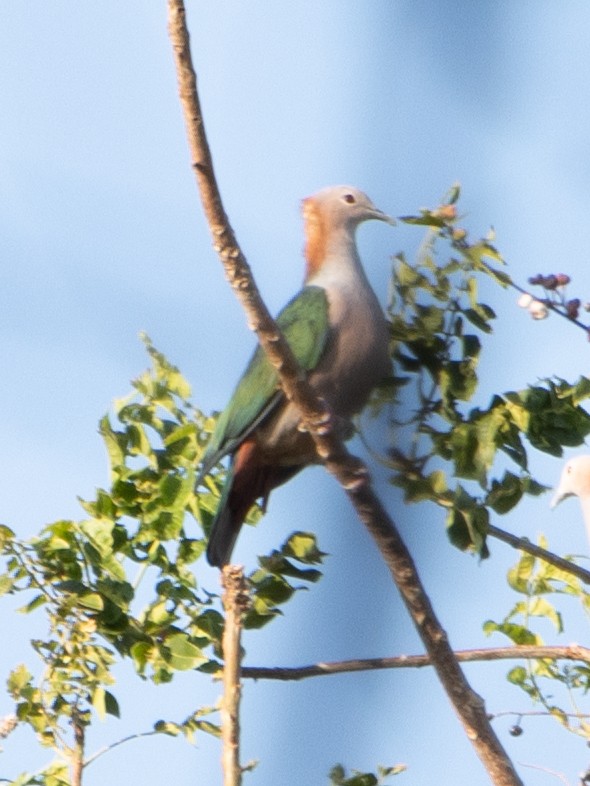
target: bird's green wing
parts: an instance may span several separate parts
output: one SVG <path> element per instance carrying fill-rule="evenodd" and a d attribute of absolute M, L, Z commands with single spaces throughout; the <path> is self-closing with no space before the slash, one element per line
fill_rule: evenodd
<path fill-rule="evenodd" d="M 278 375 L 266 357 L 262 349 L 258 347 L 237 386 L 228 405 L 220 416 L 204 455 L 200 477 L 204 476 L 223 456 L 233 451 L 241 442 L 280 401 L 283 395 L 280 389 Z M 315 368 L 324 349 L 329 329 L 328 304 L 325 289 L 315 286 L 307 286 L 283 308 L 276 320 L 297 360 L 305 371 Z"/>

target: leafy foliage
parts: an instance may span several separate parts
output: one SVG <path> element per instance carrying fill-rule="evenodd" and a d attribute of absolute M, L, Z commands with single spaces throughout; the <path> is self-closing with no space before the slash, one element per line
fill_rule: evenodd
<path fill-rule="evenodd" d="M 324 555 L 317 547 L 315 536 L 311 533 L 297 532 L 292 534 L 279 550 L 273 551 L 270 555 L 260 558 L 260 568 L 249 575 L 249 584 L 251 591 L 251 606 L 245 617 L 244 624 L 245 628 L 260 628 L 280 613 L 279 606 L 289 600 L 296 591 L 305 587 L 305 585 L 294 586 L 288 579 L 316 583 L 321 577 L 321 572 L 315 568 L 296 566 L 295 561 L 304 566 L 315 565 L 321 562 Z"/>
<path fill-rule="evenodd" d="M 224 618 L 218 595 L 199 586 L 194 567 L 202 556 L 226 471 L 218 465 L 197 486 L 197 469 L 216 421 L 190 404 L 191 388 L 180 372 L 144 337 L 152 366 L 133 382 L 133 393 L 115 403 L 113 413 L 99 422 L 111 469 L 108 487 L 97 489 L 94 499 L 80 501 L 87 517 L 80 521 L 61 520 L 45 526 L 36 537 L 22 541 L 7 527 L 0 524 L 0 552 L 6 563 L 0 578 L 0 595 L 24 593 L 23 613 L 45 612 L 48 636 L 31 642 L 44 667 L 38 678 L 21 663 L 8 676 L 8 691 L 15 703 L 15 722 L 29 725 L 41 744 L 56 751 L 58 757 L 38 774 L 23 774 L 12 782 L 17 786 L 68 786 L 71 767 L 93 761 L 84 755 L 84 731 L 94 718 L 120 714 L 111 668 L 117 659 L 129 659 L 139 677 L 167 684 L 178 671 L 220 672 Z M 457 216 L 458 187 L 453 189 L 442 206 L 402 220 L 426 228 L 426 237 L 413 265 L 400 253 L 395 258 L 390 314 L 394 374 L 373 397 L 374 412 L 387 408 L 397 437 L 388 457 L 393 483 L 403 489 L 406 502 L 432 502 L 444 509 L 449 539 L 456 547 L 488 557 L 486 538 L 491 516 L 509 514 L 526 495 L 537 495 L 546 490 L 529 473 L 527 449 L 532 448 L 560 457 L 563 446 L 579 446 L 590 432 L 590 417 L 582 405 L 590 395 L 590 380 L 584 377 L 574 384 L 551 378 L 522 390 L 495 394 L 487 406 L 473 405 L 478 391 L 478 361 L 496 314 L 479 297 L 481 277 L 503 287 L 512 285 L 490 235 L 471 243 Z M 485 631 L 502 633 L 515 643 L 542 643 L 533 623 L 549 620 L 558 634 L 564 628 L 561 613 L 551 599 L 558 595 L 575 598 L 588 612 L 590 597 L 575 576 L 524 554 L 508 579 L 520 598 L 502 622 L 487 621 Z M 277 549 L 259 559 L 259 566 L 247 577 L 251 600 L 243 625 L 256 630 L 274 619 L 297 591 L 318 581 L 323 556 L 312 533 L 296 531 Z M 541 660 L 513 668 L 507 677 L 571 730 L 590 739 L 590 726 L 576 709 L 569 714 L 547 699 L 540 685 L 547 679 L 572 691 L 590 689 L 590 670 L 584 662 L 562 667 L 553 661 Z M 217 735 L 216 707 L 199 707 L 182 721 L 158 720 L 147 734 L 182 736 L 192 742 L 197 731 Z M 339 764 L 329 773 L 333 786 L 374 786 L 405 769 L 405 765 L 349 774 Z M 255 524 L 261 513 L 255 508 L 247 521 Z"/>
<path fill-rule="evenodd" d="M 406 765 L 400 764 L 389 767 L 378 766 L 377 770 L 377 774 L 371 773 L 365 773 L 355 770 L 353 770 L 351 775 L 347 775 L 343 766 L 338 764 L 331 769 L 329 774 L 331 786 L 384 786 L 389 778 L 406 771 Z"/>
<path fill-rule="evenodd" d="M 466 231 L 458 225 L 456 203 L 460 193 L 456 186 L 440 208 L 404 218 L 404 222 L 429 227 L 415 263 L 410 265 L 402 253 L 395 257 L 390 310 L 394 373 L 388 387 L 378 392 L 374 407 L 389 407 L 395 432 L 395 447 L 390 448 L 389 465 L 393 471 L 392 483 L 404 489 L 405 502 L 431 501 L 445 509 L 447 533 L 454 546 L 488 557 L 486 538 L 491 512 L 502 516 L 513 509 L 525 494 L 538 495 L 546 489 L 529 475 L 526 444 L 555 456 L 561 456 L 563 446 L 579 446 L 590 432 L 590 417 L 580 404 L 590 395 L 590 380 L 582 377 L 574 386 L 561 379 L 549 380 L 523 390 L 497 394 L 486 407 L 469 407 L 478 389 L 477 367 L 482 347 L 482 334 L 491 334 L 494 311 L 479 299 L 479 281 L 482 276 L 506 288 L 512 279 L 499 267 L 504 261 L 493 244 L 493 234 L 470 243 Z M 497 478 L 492 475 L 500 451 L 514 463 L 514 471 L 506 470 Z M 466 483 L 450 481 L 454 477 Z"/>
<path fill-rule="evenodd" d="M 500 623 L 489 620 L 483 625 L 486 634 L 501 633 L 516 645 L 530 644 L 541 645 L 545 642 L 535 626 L 548 622 L 558 635 L 564 632 L 563 614 L 550 599 L 562 596 L 577 600 L 586 614 L 590 617 L 590 594 L 579 579 L 568 572 L 523 552 L 518 562 L 508 573 L 508 584 L 521 597 Z M 508 672 L 507 679 L 523 690 L 534 702 L 543 706 L 545 710 L 569 730 L 590 741 L 590 726 L 587 715 L 580 711 L 575 699 L 575 692 L 586 694 L 590 688 L 590 665 L 586 662 L 566 663 L 549 659 L 538 659 L 514 667 Z M 567 711 L 557 704 L 556 692 L 561 685 L 564 702 L 570 705 Z M 547 549 L 545 538 L 541 538 L 539 545 Z M 551 695 L 547 694 L 543 684 L 550 686 Z"/>
<path fill-rule="evenodd" d="M 43 527 L 39 535 L 27 541 L 19 540 L 9 528 L 0 524 L 0 546 L 7 568 L 0 576 L 0 594 L 26 593 L 28 599 L 21 612 L 46 611 L 48 637 L 31 643 L 45 666 L 40 681 L 23 665 L 17 666 L 8 677 L 8 690 L 16 705 L 16 721 L 30 725 L 42 745 L 50 747 L 71 762 L 81 754 L 73 739 L 95 716 L 120 715 L 119 703 L 111 689 L 115 681 L 110 670 L 117 657 L 130 658 L 138 674 L 157 683 L 169 683 L 177 671 L 196 670 L 211 673 L 221 669 L 221 640 L 224 622 L 218 595 L 199 588 L 193 566 L 204 552 L 206 540 L 202 533 L 208 531 L 225 473 L 220 466 L 205 479 L 205 488 L 195 489 L 196 468 L 215 421 L 191 406 L 189 384 L 175 367 L 143 337 L 153 366 L 133 382 L 134 393 L 114 403 L 114 419 L 104 416 L 99 425 L 110 463 L 110 487 L 98 489 L 94 499 L 80 502 L 88 517 L 81 521 L 62 520 Z M 249 578 L 252 602 L 246 625 L 258 628 L 280 614 L 280 608 L 301 587 L 320 578 L 317 566 L 323 557 L 312 534 L 295 532 L 280 549 L 261 559 L 260 566 Z M 201 707 L 183 722 L 157 721 L 154 732 L 192 739 L 196 730 L 218 735 L 218 725 L 203 717 L 214 710 Z M 22 783 L 59 783 L 63 766 L 54 765 Z M 260 515 L 254 510 L 249 519 L 254 522 Z"/>

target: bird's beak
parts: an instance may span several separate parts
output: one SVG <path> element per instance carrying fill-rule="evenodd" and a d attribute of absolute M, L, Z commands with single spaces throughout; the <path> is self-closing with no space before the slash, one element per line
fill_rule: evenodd
<path fill-rule="evenodd" d="M 383 221 L 383 222 L 387 223 L 392 226 L 395 226 L 397 222 L 396 223 L 395 219 L 377 208 L 373 206 L 371 210 L 371 217 L 377 220 Z"/>
<path fill-rule="evenodd" d="M 558 488 L 555 493 L 550 503 L 550 508 L 553 509 L 562 501 L 567 498 L 573 496 L 572 492 L 563 491 Z"/>

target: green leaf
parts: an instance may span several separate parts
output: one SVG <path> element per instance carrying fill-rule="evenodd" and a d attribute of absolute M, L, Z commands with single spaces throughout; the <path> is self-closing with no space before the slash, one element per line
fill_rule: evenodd
<path fill-rule="evenodd" d="M 451 188 L 446 196 L 445 195 L 444 203 L 449 204 L 456 204 L 460 197 L 461 189 L 461 185 L 457 181 Z"/>
<path fill-rule="evenodd" d="M 92 695 L 92 704 L 97 713 L 100 720 L 104 721 L 106 714 L 106 706 L 105 689 L 99 685 L 95 689 Z"/>
<path fill-rule="evenodd" d="M 385 767 L 379 766 L 377 769 L 380 779 L 394 775 L 399 774 L 407 770 L 407 765 L 403 764 L 399 764 L 389 767 Z"/>
<path fill-rule="evenodd" d="M 42 606 L 46 604 L 48 599 L 44 594 L 38 594 L 28 603 L 24 606 L 18 608 L 17 611 L 20 613 L 29 613 Z"/>
<path fill-rule="evenodd" d="M 443 396 L 464 401 L 470 400 L 477 387 L 477 378 L 474 364 L 469 360 L 462 360 L 460 361 L 448 361 L 445 366 L 441 369 L 439 378 L 441 391 Z"/>
<path fill-rule="evenodd" d="M 166 639 L 166 647 L 170 654 L 169 662 L 173 669 L 184 671 L 184 670 L 195 669 L 209 660 L 204 656 L 200 648 L 190 642 L 186 633 L 179 633 L 171 636 Z"/>
<path fill-rule="evenodd" d="M 511 683 L 522 687 L 526 681 L 528 676 L 526 671 L 524 667 L 520 666 L 512 667 L 507 676 L 508 679 Z"/>
<path fill-rule="evenodd" d="M 528 614 L 532 616 L 544 617 L 552 622 L 558 633 L 563 632 L 563 623 L 561 614 L 557 611 L 553 605 L 548 602 L 545 598 L 536 597 L 531 600 L 528 609 Z"/>
<path fill-rule="evenodd" d="M 509 471 L 506 471 L 501 481 L 493 480 L 491 485 L 491 489 L 486 498 L 486 504 L 493 508 L 494 511 L 499 514 L 505 514 L 514 508 L 521 499 L 524 491 L 524 484 L 523 479 L 518 477 Z"/>
<path fill-rule="evenodd" d="M 211 735 L 217 738 L 221 738 L 221 730 L 219 726 L 209 721 L 201 720 L 196 721 L 195 725 L 199 730 Z"/>
<path fill-rule="evenodd" d="M 111 466 L 113 468 L 124 464 L 125 458 L 126 439 L 124 435 L 119 432 L 115 432 L 112 428 L 108 416 L 106 415 L 99 421 L 99 431 L 105 443 Z"/>
<path fill-rule="evenodd" d="M 426 477 L 407 474 L 399 474 L 392 479 L 393 484 L 404 489 L 404 501 L 414 503 L 426 500 L 437 501 L 444 495 L 446 496 L 447 489 L 446 476 L 442 470 L 435 470 Z"/>
<path fill-rule="evenodd" d="M 341 764 L 337 764 L 329 771 L 329 776 L 335 786 L 341 786 L 342 783 L 345 777 L 345 771 Z"/>
<path fill-rule="evenodd" d="M 475 309 L 471 308 L 462 309 L 463 314 L 469 322 L 481 330 L 486 333 L 491 333 L 492 329 L 488 322 L 488 320 Z"/>
<path fill-rule="evenodd" d="M 0 524 L 0 550 L 4 550 L 9 543 L 16 537 L 14 532 L 8 527 L 6 525 Z"/>
<path fill-rule="evenodd" d="M 80 523 L 80 528 L 89 541 L 102 557 L 112 554 L 113 544 L 113 532 L 114 524 L 112 521 L 103 519 L 94 519 L 92 520 L 84 521 Z"/>
<path fill-rule="evenodd" d="M 420 216 L 403 216 L 398 219 L 407 224 L 427 226 L 437 228 L 441 228 L 445 226 L 446 222 L 444 219 L 436 216 L 431 212 L 423 209 Z"/>
<path fill-rule="evenodd" d="M 148 641 L 141 640 L 132 644 L 129 651 L 134 663 L 135 668 L 139 675 L 143 675 L 149 662 L 151 661 L 154 653 L 154 646 Z"/>
<path fill-rule="evenodd" d="M 166 734 L 170 736 L 177 736 L 183 732 L 179 724 L 173 722 L 160 720 L 154 724 L 154 729 L 156 732 Z"/>
<path fill-rule="evenodd" d="M 295 589 L 282 577 L 275 575 L 267 575 L 260 579 L 255 575 L 251 578 L 254 597 L 265 601 L 273 605 L 281 604 L 290 599 Z"/>
<path fill-rule="evenodd" d="M 196 435 L 197 431 L 196 424 L 192 422 L 188 422 L 175 428 L 168 434 L 164 440 L 164 444 L 166 447 L 170 447 L 180 441 L 185 440 Z"/>
<path fill-rule="evenodd" d="M 506 621 L 498 624 L 488 619 L 483 627 L 484 632 L 489 635 L 493 632 L 500 632 L 509 638 L 514 644 L 521 645 L 538 645 L 542 644 L 541 638 L 524 626 L 514 623 Z"/>
<path fill-rule="evenodd" d="M 530 583 L 536 563 L 536 558 L 524 551 L 517 565 L 508 572 L 507 578 L 509 586 L 517 592 L 528 595 L 530 592 Z"/>
<path fill-rule="evenodd" d="M 446 523 L 448 536 L 453 545 L 462 550 L 468 550 L 475 551 L 483 560 L 489 556 L 489 551 L 486 544 L 486 539 L 489 523 L 489 515 L 487 510 L 465 491 L 462 487 L 458 486 L 455 493 L 454 506 L 448 513 Z"/>
<path fill-rule="evenodd" d="M 0 574 L 0 596 L 11 593 L 16 584 L 16 580 L 12 577 L 7 574 Z"/>
<path fill-rule="evenodd" d="M 461 336 L 461 340 L 463 348 L 463 359 L 477 358 L 481 351 L 481 343 L 478 337 L 472 334 L 466 334 Z"/>
<path fill-rule="evenodd" d="M 224 619 L 222 615 L 217 611 L 213 609 L 205 609 L 197 618 L 195 623 L 198 630 L 199 631 L 206 634 L 211 641 L 219 642 L 223 633 Z"/>
<path fill-rule="evenodd" d="M 18 697 L 23 689 L 31 683 L 32 679 L 32 675 L 28 670 L 24 664 L 21 664 L 11 671 L 7 680 L 7 685 L 10 695 L 14 698 Z"/>
<path fill-rule="evenodd" d="M 286 556 L 291 556 L 306 564 L 314 564 L 321 563 L 324 553 L 318 549 L 316 537 L 313 533 L 297 531 L 293 533 L 288 539 L 281 549 Z"/>
<path fill-rule="evenodd" d="M 571 390 L 571 400 L 573 405 L 576 406 L 590 397 L 590 378 L 585 376 L 581 376 L 578 381 Z"/>
<path fill-rule="evenodd" d="M 359 774 L 349 778 L 342 782 L 342 786 L 377 786 L 378 781 L 375 775 L 371 773 L 365 773 L 363 774 Z"/>
<path fill-rule="evenodd" d="M 109 691 L 105 691 L 104 701 L 104 705 L 106 713 L 112 716 L 119 718 L 120 716 L 120 710 L 118 702 L 115 696 Z"/>

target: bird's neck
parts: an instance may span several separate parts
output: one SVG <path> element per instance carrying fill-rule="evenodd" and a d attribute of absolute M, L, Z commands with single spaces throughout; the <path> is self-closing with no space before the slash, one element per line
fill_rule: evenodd
<path fill-rule="evenodd" d="M 354 230 L 343 227 L 326 231 L 321 225 L 310 222 L 306 228 L 306 236 L 305 257 L 306 261 L 305 282 L 309 284 L 316 284 L 321 285 L 326 280 L 342 277 L 363 275 L 354 235 Z"/>

